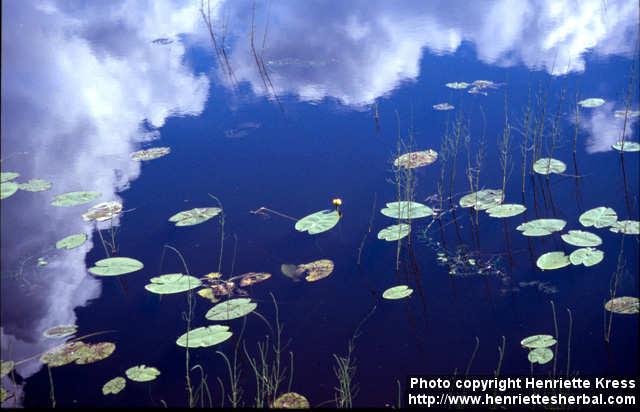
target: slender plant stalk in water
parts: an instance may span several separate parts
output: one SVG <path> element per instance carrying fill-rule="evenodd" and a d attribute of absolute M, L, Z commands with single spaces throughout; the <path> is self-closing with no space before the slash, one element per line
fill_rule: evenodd
<path fill-rule="evenodd" d="M 571 310 L 567 307 L 567 311 L 569 319 L 568 337 L 567 346 L 567 355 L 566 372 L 565 374 L 568 378 L 570 370 L 571 352 L 572 326 L 573 328 L 573 319 Z"/>
<path fill-rule="evenodd" d="M 557 319 L 554 301 L 552 299 L 550 302 L 552 308 L 553 318 L 554 324 L 555 336 L 556 342 L 559 338 L 559 336 Z M 556 368 L 557 360 L 558 344 L 556 344 L 554 348 L 554 355 L 553 372 L 553 376 L 556 376 Z"/>
<path fill-rule="evenodd" d="M 479 348 L 480 342 L 479 337 L 476 336 L 475 339 L 476 343 L 473 351 L 466 368 L 465 371 L 465 377 L 468 376 L 469 372 Z"/>

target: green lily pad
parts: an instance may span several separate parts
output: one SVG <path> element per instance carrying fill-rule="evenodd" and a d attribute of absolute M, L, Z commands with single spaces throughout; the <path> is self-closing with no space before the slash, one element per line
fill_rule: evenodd
<path fill-rule="evenodd" d="M 170 147 L 156 147 L 138 151 L 131 154 L 131 159 L 138 161 L 147 161 L 159 158 L 164 156 L 170 153 Z"/>
<path fill-rule="evenodd" d="M 118 377 L 112 379 L 107 382 L 103 385 L 102 390 L 103 395 L 113 394 L 117 394 L 125 388 L 126 384 L 126 379 L 122 377 L 118 376 Z"/>
<path fill-rule="evenodd" d="M 583 247 L 593 247 L 598 246 L 602 243 L 602 239 L 594 233 L 578 230 L 570 230 L 569 232 L 561 236 L 565 242 L 574 246 Z"/>
<path fill-rule="evenodd" d="M 623 118 L 627 117 L 628 118 L 639 117 L 640 115 L 640 111 L 636 110 L 628 110 L 624 109 L 626 110 L 618 110 L 614 112 L 614 117 L 619 118 Z"/>
<path fill-rule="evenodd" d="M 611 225 L 612 226 L 608 229 L 612 232 L 617 233 L 623 233 L 629 235 L 636 235 L 640 234 L 640 222 L 632 220 L 623 220 L 615 223 Z"/>
<path fill-rule="evenodd" d="M 402 223 L 400 224 L 392 225 L 385 228 L 379 231 L 377 237 L 379 239 L 389 241 L 395 241 L 403 238 L 407 236 L 410 232 L 410 225 Z"/>
<path fill-rule="evenodd" d="M 257 308 L 257 304 L 248 298 L 238 298 L 222 302 L 214 306 L 207 312 L 205 316 L 208 320 L 219 321 L 229 320 L 239 318 L 247 315 Z"/>
<path fill-rule="evenodd" d="M 141 382 L 145 382 L 155 380 L 161 373 L 157 368 L 153 367 L 147 367 L 145 364 L 133 367 L 126 370 L 125 373 L 128 378 L 133 381 Z"/>
<path fill-rule="evenodd" d="M 168 294 L 179 293 L 194 289 L 202 285 L 201 280 L 195 277 L 178 273 L 176 274 L 165 274 L 158 277 L 154 277 L 150 279 L 150 284 L 145 285 L 145 289 L 153 293 L 160 294 Z"/>
<path fill-rule="evenodd" d="M 193 348 L 208 347 L 218 344 L 225 341 L 231 337 L 233 333 L 229 331 L 229 327 L 224 325 L 211 325 L 213 326 L 202 327 L 194 329 L 184 334 L 178 338 L 176 342 L 178 346 Z"/>
<path fill-rule="evenodd" d="M 383 292 L 383 298 L 392 300 L 401 299 L 407 297 L 411 295 L 414 290 L 405 285 L 400 285 L 398 286 L 392 287 L 388 289 Z"/>
<path fill-rule="evenodd" d="M 0 183 L 3 183 L 8 182 L 15 179 L 20 176 L 20 174 L 16 172 L 0 172 Z"/>
<path fill-rule="evenodd" d="M 322 210 L 306 216 L 296 222 L 295 227 L 296 230 L 302 232 L 308 231 L 309 234 L 316 234 L 324 232 L 334 227 L 338 222 L 340 218 L 338 211 L 334 210 Z"/>
<path fill-rule="evenodd" d="M 623 296 L 614 298 L 606 302 L 604 306 L 606 310 L 614 313 L 623 314 L 638 314 L 640 311 L 640 301 L 637 297 Z"/>
<path fill-rule="evenodd" d="M 387 203 L 385 208 L 381 209 L 381 213 L 386 216 L 399 219 L 413 219 L 431 216 L 434 214 L 433 210 L 429 207 L 421 203 L 409 201 L 402 201 L 400 202 L 395 202 Z"/>
<path fill-rule="evenodd" d="M 47 338 L 62 338 L 70 336 L 76 333 L 78 328 L 77 325 L 61 325 L 50 328 L 43 332 L 43 336 Z"/>
<path fill-rule="evenodd" d="M 108 357 L 115 351 L 116 345 L 110 342 L 102 342 L 94 344 L 86 344 L 78 350 L 77 358 L 74 363 L 81 365 L 93 363 L 104 359 Z"/>
<path fill-rule="evenodd" d="M 95 221 L 100 222 L 112 219 L 122 212 L 123 207 L 121 203 L 117 201 L 108 201 L 92 206 L 87 212 L 82 215 L 83 221 Z"/>
<path fill-rule="evenodd" d="M 271 406 L 271 408 L 280 409 L 306 409 L 310 408 L 310 404 L 306 397 L 297 393 L 293 392 L 289 392 L 281 395 L 275 400 Z"/>
<path fill-rule="evenodd" d="M 553 174 L 553 173 L 558 174 L 564 173 L 566 170 L 566 164 L 559 160 L 551 158 L 540 158 L 535 162 L 533 166 L 533 170 L 537 173 L 544 175 Z"/>
<path fill-rule="evenodd" d="M 501 189 L 486 189 L 468 194 L 460 198 L 459 205 L 464 208 L 472 207 L 477 210 L 485 210 L 501 204 L 503 193 Z"/>
<path fill-rule="evenodd" d="M 15 361 L 1 361 L 0 366 L 0 378 L 2 378 L 10 373 L 13 369 L 15 365 Z"/>
<path fill-rule="evenodd" d="M 586 247 L 575 250 L 569 255 L 570 261 L 573 265 L 578 265 L 582 264 L 587 267 L 595 265 L 599 263 L 603 260 L 604 256 L 604 252 L 600 250 L 589 247 Z"/>
<path fill-rule="evenodd" d="M 445 86 L 452 89 L 465 89 L 469 87 L 470 85 L 470 83 L 462 82 L 453 82 L 449 83 L 445 83 L 447 84 Z"/>
<path fill-rule="evenodd" d="M 440 103 L 432 106 L 433 108 L 434 109 L 440 111 L 446 111 L 451 110 L 455 108 L 454 106 L 446 102 L 444 103 Z"/>
<path fill-rule="evenodd" d="M 532 363 L 545 364 L 552 360 L 554 355 L 552 350 L 545 348 L 535 348 L 529 352 L 528 357 L 529 362 Z"/>
<path fill-rule="evenodd" d="M 175 223 L 175 226 L 190 226 L 199 224 L 204 222 L 216 216 L 223 211 L 222 209 L 217 207 L 210 207 L 206 208 L 196 208 L 180 212 L 170 217 L 169 221 Z"/>
<path fill-rule="evenodd" d="M 619 151 L 630 152 L 639 152 L 640 150 L 640 143 L 631 141 L 624 141 L 624 143 L 620 141 L 612 145 L 612 148 Z"/>
<path fill-rule="evenodd" d="M 516 230 L 523 232 L 522 234 L 526 236 L 544 236 L 549 235 L 554 232 L 563 230 L 566 224 L 566 221 L 559 219 L 536 219 L 524 223 L 516 227 Z"/>
<path fill-rule="evenodd" d="M 3 387 L 0 387 L 0 403 L 2 403 L 14 396 L 14 394 L 8 391 Z"/>
<path fill-rule="evenodd" d="M 116 276 L 134 272 L 140 270 L 144 267 L 142 263 L 135 259 L 124 257 L 114 257 L 100 260 L 96 262 L 94 267 L 89 268 L 88 271 L 93 274 L 99 276 Z"/>
<path fill-rule="evenodd" d="M 544 334 L 538 335 L 533 335 L 523 339 L 520 343 L 523 347 L 531 349 L 540 348 L 547 348 L 552 346 L 556 344 L 557 342 L 553 336 Z"/>
<path fill-rule="evenodd" d="M 402 168 L 414 168 L 421 167 L 429 165 L 433 163 L 437 160 L 438 156 L 437 152 L 431 149 L 428 149 L 424 151 L 419 151 L 407 153 L 404 154 L 395 159 L 393 163 L 395 167 Z"/>
<path fill-rule="evenodd" d="M 19 184 L 18 189 L 31 192 L 37 192 L 49 190 L 52 186 L 51 182 L 41 179 L 32 179 L 27 182 Z"/>
<path fill-rule="evenodd" d="M 578 103 L 581 107 L 588 108 L 593 108 L 598 107 L 604 104 L 605 100 L 601 98 L 589 98 L 579 101 Z"/>
<path fill-rule="evenodd" d="M 496 218 L 506 218 L 518 215 L 522 213 L 526 210 L 525 206 L 518 204 L 502 204 L 501 205 L 490 207 L 492 208 L 485 209 L 489 216 Z"/>
<path fill-rule="evenodd" d="M 69 364 L 77 360 L 81 356 L 81 352 L 87 344 L 79 341 L 74 342 L 68 342 L 45 353 L 40 357 L 40 361 L 50 367 L 57 367 Z"/>
<path fill-rule="evenodd" d="M 51 205 L 61 207 L 67 207 L 79 205 L 88 203 L 96 199 L 101 195 L 99 192 L 91 191 L 77 191 L 75 192 L 69 192 L 61 194 L 55 196 L 53 202 L 52 200 Z"/>
<path fill-rule="evenodd" d="M 4 199 L 9 197 L 16 193 L 19 187 L 17 183 L 9 181 L 7 182 L 0 183 L 0 199 Z"/>
<path fill-rule="evenodd" d="M 586 227 L 604 228 L 612 225 L 616 223 L 618 217 L 616 213 L 613 209 L 606 207 L 596 207 L 585 212 L 580 215 L 579 220 L 582 225 Z"/>
<path fill-rule="evenodd" d="M 571 262 L 569 256 L 567 256 L 561 251 L 557 251 L 553 252 L 549 252 L 542 255 L 538 258 L 536 264 L 540 269 L 545 270 L 552 270 L 562 268 L 568 266 Z"/>
<path fill-rule="evenodd" d="M 74 234 L 66 237 L 56 242 L 56 249 L 65 249 L 69 250 L 81 246 L 89 238 L 84 232 L 79 234 Z"/>

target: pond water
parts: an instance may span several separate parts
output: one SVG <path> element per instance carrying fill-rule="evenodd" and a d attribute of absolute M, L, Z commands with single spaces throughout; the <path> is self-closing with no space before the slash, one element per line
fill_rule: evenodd
<path fill-rule="evenodd" d="M 398 406 L 409 375 L 493 375 L 499 365 L 501 375 L 574 376 L 638 376 L 638 232 L 639 159 L 632 142 L 638 142 L 638 3 L 628 1 L 404 2 L 191 1 L 35 2 L 14 0 L 2 4 L 2 172 L 20 173 L 15 179 L 3 174 L 2 225 L 2 361 L 15 361 L 15 369 L 2 378 L 6 406 L 189 406 L 188 368 L 194 406 L 231 406 L 233 391 L 223 353 L 232 364 L 236 358 L 238 405 L 264 406 L 289 390 L 304 395 L 312 406 Z M 219 271 L 224 279 L 255 271 L 272 274 L 268 280 L 241 289 L 219 299 L 249 297 L 258 307 L 249 315 L 224 322 L 204 318 L 213 304 L 193 291 L 159 296 L 144 289 L 153 276 L 186 272 L 177 249 L 195 278 Z M 99 362 L 47 368 L 39 355 L 78 337 L 83 343 L 113 342 L 114 353 Z M 461 197 L 485 188 L 505 191 L 488 202 L 525 205 L 525 212 L 503 219 L 459 205 Z M 566 257 L 579 248 L 562 240 L 571 229 L 591 232 L 601 239 L 602 260 L 590 266 L 570 264 Z M 232 337 L 216 346 L 186 350 L 175 343 L 187 330 L 217 324 L 229 325 Z M 280 383 L 256 395 L 256 374 L 251 366 L 265 340 L 269 371 L 275 365 L 280 324 Z M 335 267 L 328 277 L 313 282 L 284 276 L 280 266 L 306 263 L 329 258 Z M 532 366 L 520 340 L 539 333 L 555 336 L 554 360 Z M 154 366 L 161 374 L 151 382 L 127 381 L 120 394 L 102 395 L 103 384 L 137 365 Z M 87 270 L 106 257 L 130 257 L 144 264 L 143 269 L 118 276 L 95 276 Z M 339 211 L 338 224 L 319 234 L 297 231 L 295 220 L 325 209 Z M 409 200 L 425 204 L 433 214 L 408 221 L 382 215 L 386 203 Z M 179 211 L 220 206 L 222 212 L 198 225 L 177 226 L 168 219 Z M 545 236 L 524 236 L 517 226 L 541 218 L 565 220 L 563 228 Z M 122 203 L 122 212 L 102 222 L 87 222 L 81 217 L 91 206 L 110 200 Z M 395 167 L 393 161 L 401 154 L 430 149 L 439 154 L 433 163 L 417 168 Z M 618 218 L 598 228 L 583 226 L 580 215 L 597 207 L 613 208 Z M 73 191 L 96 191 L 100 196 L 79 206 L 52 206 L 54 196 Z M 340 396 L 336 357 L 349 355 L 352 397 Z M 606 312 L 604 303 L 622 295 L 636 298 L 635 315 Z M 410 224 L 410 234 L 396 242 L 377 239 L 380 230 L 399 223 Z M 131 152 L 154 147 L 170 147 L 167 155 L 148 161 L 131 160 Z M 538 257 L 551 251 L 563 252 L 561 269 L 540 270 Z M 565 166 L 547 176 L 533 171 L 534 160 L 556 158 Z M 88 241 L 73 249 L 56 249 L 56 242 L 69 235 L 85 233 Z M 57 325 L 78 325 L 73 336 L 47 339 L 42 332 Z M 401 300 L 383 299 L 384 290 L 405 284 L 414 292 Z M 34 192 L 21 183 L 40 178 L 52 183 Z M 597 107 L 577 103 L 590 98 L 604 99 Z M 455 82 L 476 82 L 458 90 L 445 85 Z M 611 147 L 624 138 L 627 152 Z"/>

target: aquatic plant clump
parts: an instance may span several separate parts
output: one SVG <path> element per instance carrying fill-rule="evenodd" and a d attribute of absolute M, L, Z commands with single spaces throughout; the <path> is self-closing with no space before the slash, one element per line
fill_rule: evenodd
<path fill-rule="evenodd" d="M 431 208 L 421 203 L 409 201 L 401 201 L 399 202 L 395 202 L 387 203 L 385 208 L 384 208 L 379 211 L 385 216 L 404 220 L 431 216 L 435 213 Z"/>
<path fill-rule="evenodd" d="M 247 315 L 257 308 L 257 303 L 253 302 L 248 298 L 236 298 L 218 304 L 208 311 L 205 316 L 208 320 L 217 321 L 224 321 L 239 318 Z"/>
<path fill-rule="evenodd" d="M 103 395 L 113 394 L 117 394 L 125 388 L 126 384 L 126 379 L 120 376 L 110 380 L 103 385 L 102 390 Z"/>
<path fill-rule="evenodd" d="M 80 341 L 75 342 L 70 342 L 63 345 L 43 354 L 40 358 L 41 362 L 51 367 L 57 367 L 69 364 L 73 362 L 80 365 L 91 363 L 104 359 L 112 354 L 115 349 L 115 344 L 109 342 L 105 342 L 94 344 L 87 344 Z"/>
<path fill-rule="evenodd" d="M 204 222 L 216 216 L 223 211 L 222 209 L 217 207 L 209 207 L 207 208 L 196 208 L 180 212 L 171 216 L 168 220 L 171 222 L 175 223 L 175 226 L 190 226 L 199 224 Z"/>
<path fill-rule="evenodd" d="M 141 262 L 135 259 L 124 257 L 114 257 L 100 260 L 96 262 L 94 266 L 88 269 L 89 272 L 97 276 L 117 276 L 141 270 L 144 266 Z"/>
<path fill-rule="evenodd" d="M 202 327 L 194 329 L 182 335 L 177 339 L 176 344 L 179 346 L 192 348 L 209 347 L 223 342 L 230 338 L 233 334 L 233 333 L 229 331 L 229 327 L 224 325 L 211 325 L 213 326 Z"/>
<path fill-rule="evenodd" d="M 43 332 L 43 336 L 47 338 L 62 338 L 70 336 L 76 333 L 78 328 L 77 325 L 60 325 L 48 329 Z"/>
<path fill-rule="evenodd" d="M 337 224 L 340 218 L 340 215 L 337 210 L 322 210 L 306 216 L 296 222 L 295 229 L 300 232 L 307 232 L 312 235 L 321 233 L 329 230 Z"/>
<path fill-rule="evenodd" d="M 56 242 L 56 249 L 66 249 L 68 250 L 76 248 L 82 245 L 88 238 L 87 234 L 82 233 L 70 235 Z"/>
<path fill-rule="evenodd" d="M 17 183 L 9 181 L 5 182 L 0 183 L 0 199 L 4 199 L 9 197 L 16 193 L 19 187 Z"/>
<path fill-rule="evenodd" d="M 272 403 L 271 408 L 280 409 L 306 409 L 310 408 L 309 402 L 304 396 L 294 392 L 290 392 L 281 395 Z"/>
<path fill-rule="evenodd" d="M 145 285 L 145 289 L 152 293 L 161 294 L 171 294 L 184 292 L 202 286 L 202 281 L 195 277 L 178 273 L 175 274 L 166 274 L 151 278 L 149 284 Z"/>
<path fill-rule="evenodd" d="M 123 207 L 121 203 L 117 201 L 108 201 L 92 206 L 87 212 L 82 215 L 83 221 L 95 221 L 100 222 L 112 219 L 122 212 Z"/>
<path fill-rule="evenodd" d="M 589 210 L 581 214 L 579 218 L 579 221 L 583 226 L 588 227 L 602 228 L 614 225 L 617 221 L 618 217 L 616 211 L 608 207 L 602 207 L 597 207 Z"/>
<path fill-rule="evenodd" d="M 43 191 L 50 190 L 52 186 L 52 183 L 42 179 L 30 179 L 28 182 L 19 184 L 18 187 L 21 190 L 32 192 L 38 192 Z"/>
<path fill-rule="evenodd" d="M 147 161 L 156 159 L 164 156 L 170 153 L 170 147 L 156 147 L 134 152 L 131 155 L 132 160 L 141 161 Z"/>
<path fill-rule="evenodd" d="M 58 195 L 56 195 L 51 203 L 51 205 L 59 207 L 69 207 L 88 203 L 96 199 L 102 195 L 98 192 L 92 191 L 77 191 L 75 192 L 69 192 Z"/>
<path fill-rule="evenodd" d="M 125 372 L 126 375 L 130 380 L 140 382 L 145 382 L 155 380 L 161 373 L 157 368 L 153 367 L 149 367 L 143 364 L 144 365 L 135 366 L 128 369 Z"/>
<path fill-rule="evenodd" d="M 611 147 L 616 150 L 626 152 L 639 152 L 640 150 L 640 143 L 631 141 L 625 141 L 623 142 L 619 141 L 615 143 L 611 146 Z"/>
<path fill-rule="evenodd" d="M 516 227 L 516 230 L 521 231 L 523 235 L 528 236 L 544 236 L 552 234 L 554 232 L 563 230 L 566 224 L 566 221 L 559 219 L 536 219 L 524 223 Z"/>
<path fill-rule="evenodd" d="M 401 299 L 405 298 L 409 296 L 413 293 L 413 289 L 409 288 L 406 284 L 393 287 L 389 288 L 383 292 L 383 298 L 385 299 L 394 300 Z"/>
<path fill-rule="evenodd" d="M 566 164 L 559 160 L 551 158 L 539 158 L 533 165 L 533 169 L 536 173 L 544 175 L 555 174 L 560 174 L 566 172 Z"/>
<path fill-rule="evenodd" d="M 569 256 L 565 255 L 563 251 L 555 251 L 553 252 L 549 252 L 542 255 L 537 259 L 536 264 L 541 270 L 553 270 L 562 268 L 568 266 L 571 262 Z"/>
<path fill-rule="evenodd" d="M 407 236 L 410 232 L 410 225 L 403 223 L 400 224 L 392 225 L 385 228 L 379 231 L 377 237 L 379 239 L 389 241 L 395 241 L 403 238 Z"/>
<path fill-rule="evenodd" d="M 438 157 L 438 153 L 431 149 L 427 149 L 429 150 L 412 152 L 401 155 L 393 161 L 393 165 L 398 168 L 416 168 L 426 166 L 431 164 L 435 162 Z"/>
<path fill-rule="evenodd" d="M 472 207 L 476 210 L 485 210 L 501 204 L 503 196 L 502 190 L 498 189 L 485 189 L 468 194 L 459 199 L 459 205 L 464 208 Z"/>
<path fill-rule="evenodd" d="M 561 238 L 567 243 L 574 246 L 583 247 L 593 247 L 598 246 L 602 243 L 602 239 L 597 235 L 590 232 L 583 231 L 579 230 L 571 230 L 567 233 L 562 235 Z"/>
<path fill-rule="evenodd" d="M 640 301 L 638 297 L 623 296 L 611 299 L 606 302 L 604 306 L 606 310 L 614 313 L 623 314 L 638 314 L 640 311 Z"/>

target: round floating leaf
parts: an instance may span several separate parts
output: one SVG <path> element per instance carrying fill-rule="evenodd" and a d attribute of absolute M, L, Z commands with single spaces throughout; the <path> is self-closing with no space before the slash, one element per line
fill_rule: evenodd
<path fill-rule="evenodd" d="M 385 208 L 381 209 L 382 214 L 389 217 L 401 219 L 413 219 L 431 216 L 434 214 L 432 209 L 425 205 L 417 202 L 407 201 L 401 201 L 399 202 L 395 202 L 387 203 Z"/>
<path fill-rule="evenodd" d="M 117 276 L 137 271 L 143 269 L 143 264 L 139 261 L 135 259 L 124 257 L 115 257 L 100 260 L 95 263 L 95 266 L 88 269 L 90 273 L 99 276 Z"/>
<path fill-rule="evenodd" d="M 383 298 L 386 299 L 394 300 L 398 299 L 402 299 L 411 295 L 414 290 L 405 285 L 400 285 L 398 286 L 392 287 L 388 289 L 383 292 Z"/>
<path fill-rule="evenodd" d="M 84 204 L 88 203 L 94 200 L 100 196 L 100 192 L 90 191 L 78 191 L 74 192 L 69 192 L 58 195 L 56 195 L 50 205 L 61 207 L 67 207 Z"/>
<path fill-rule="evenodd" d="M 50 367 L 57 367 L 69 364 L 77 360 L 81 354 L 82 351 L 86 345 L 83 342 L 78 341 L 67 343 L 43 354 L 40 358 L 40 361 Z"/>
<path fill-rule="evenodd" d="M 295 282 L 300 281 L 300 279 L 304 274 L 304 272 L 300 273 L 297 272 L 297 270 L 298 266 L 293 264 L 282 264 L 281 267 L 281 272 L 286 276 L 291 279 Z"/>
<path fill-rule="evenodd" d="M 462 197 L 459 201 L 460 206 L 464 208 L 473 207 L 477 210 L 485 210 L 498 205 L 502 202 L 503 191 L 498 189 L 486 189 L 468 194 Z"/>
<path fill-rule="evenodd" d="M 604 252 L 600 250 L 589 247 L 578 249 L 572 252 L 569 257 L 570 261 L 573 265 L 578 265 L 582 264 L 587 267 L 595 265 L 599 263 L 603 260 L 604 256 Z"/>
<path fill-rule="evenodd" d="M 308 231 L 309 234 L 316 234 L 324 232 L 334 227 L 338 222 L 340 218 L 338 211 L 334 210 L 322 210 L 306 216 L 296 222 L 295 227 L 296 230 L 301 232 Z"/>
<path fill-rule="evenodd" d="M 522 213 L 526 210 L 525 206 L 518 204 L 502 204 L 501 205 L 490 207 L 492 208 L 485 209 L 489 216 L 496 218 L 506 218 L 518 215 Z"/>
<path fill-rule="evenodd" d="M 557 174 L 564 173 L 566 169 L 566 164 L 559 160 L 551 158 L 540 158 L 535 162 L 533 166 L 533 170 L 537 173 L 544 175 L 552 174 L 553 173 Z"/>
<path fill-rule="evenodd" d="M 257 306 L 256 302 L 251 302 L 251 299 L 247 298 L 238 298 L 222 302 L 213 307 L 206 313 L 205 317 L 210 320 L 215 321 L 221 321 L 239 318 L 245 316 L 255 310 Z"/>
<path fill-rule="evenodd" d="M 0 199 L 4 199 L 9 197 L 13 195 L 17 191 L 19 187 L 17 183 L 9 181 L 7 182 L 0 183 Z"/>
<path fill-rule="evenodd" d="M 538 258 L 536 264 L 540 269 L 545 270 L 552 270 L 562 268 L 567 266 L 571 263 L 569 256 L 567 256 L 561 251 L 554 252 L 549 252 L 544 254 Z"/>
<path fill-rule="evenodd" d="M 550 234 L 554 232 L 563 230 L 566 224 L 566 221 L 559 219 L 537 219 L 524 223 L 516 227 L 516 230 L 524 232 L 522 234 L 526 236 L 545 236 Z"/>
<path fill-rule="evenodd" d="M 561 236 L 564 241 L 569 244 L 580 247 L 594 247 L 602 244 L 602 239 L 598 236 L 592 233 L 584 231 L 578 230 L 570 230 L 569 232 Z"/>
<path fill-rule="evenodd" d="M 102 343 L 90 344 L 86 344 L 78 350 L 77 357 L 75 363 L 80 365 L 93 363 L 104 359 L 108 357 L 115 351 L 116 345 L 110 342 L 100 342 Z"/>
<path fill-rule="evenodd" d="M 531 349 L 540 348 L 547 348 L 552 346 L 557 343 L 556 339 L 550 335 L 540 334 L 542 335 L 533 335 L 526 338 L 521 341 L 521 346 Z"/>
<path fill-rule="evenodd" d="M 77 325 L 60 325 L 48 329 L 44 331 L 43 336 L 49 338 L 62 338 L 70 336 L 76 333 L 78 328 Z"/>
<path fill-rule="evenodd" d="M 578 103 L 581 107 L 588 108 L 593 108 L 598 107 L 604 104 L 605 100 L 601 98 L 589 98 L 579 101 Z"/>
<path fill-rule="evenodd" d="M 271 277 L 271 273 L 254 272 L 250 272 L 243 275 L 240 279 L 239 285 L 242 287 L 246 287 L 258 283 L 265 281 Z"/>
<path fill-rule="evenodd" d="M 636 235 L 640 234 L 640 222 L 631 220 L 623 220 L 612 224 L 609 230 L 615 233 L 623 233 L 629 235 Z"/>
<path fill-rule="evenodd" d="M 410 225 L 402 223 L 400 224 L 392 225 L 385 228 L 380 231 L 377 236 L 379 240 L 380 239 L 388 241 L 395 241 L 403 238 L 407 236 L 410 232 Z"/>
<path fill-rule="evenodd" d="M 154 367 L 147 367 L 145 364 L 133 367 L 126 370 L 125 373 L 128 378 L 133 381 L 141 382 L 145 382 L 154 380 L 161 374 L 159 370 Z"/>
<path fill-rule="evenodd" d="M 640 150 L 640 143 L 631 141 L 625 141 L 623 142 L 619 141 L 612 145 L 612 148 L 619 151 L 630 152 L 639 152 Z"/>
<path fill-rule="evenodd" d="M 3 183 L 8 182 L 15 179 L 20 176 L 20 174 L 16 172 L 0 172 L 0 183 Z"/>
<path fill-rule="evenodd" d="M 605 309 L 611 312 L 621 314 L 638 314 L 640 311 L 640 300 L 636 297 L 623 296 L 614 298 L 605 303 Z"/>
<path fill-rule="evenodd" d="M 103 395 L 113 394 L 117 394 L 125 388 L 126 384 L 126 379 L 120 376 L 110 380 L 103 385 L 102 391 Z"/>
<path fill-rule="evenodd" d="M 202 285 L 201 280 L 195 277 L 178 273 L 176 274 L 166 274 L 151 278 L 150 280 L 150 284 L 145 285 L 145 289 L 153 293 L 160 294 L 168 294 L 179 293 L 194 289 Z"/>
<path fill-rule="evenodd" d="M 1 361 L 0 366 L 0 378 L 2 378 L 10 373 L 13 369 L 15 365 L 15 361 Z"/>
<path fill-rule="evenodd" d="M 586 227 L 604 228 L 612 225 L 616 223 L 617 219 L 617 215 L 614 209 L 602 206 L 604 207 L 597 207 L 589 210 L 585 212 L 580 215 L 579 220 L 582 225 Z"/>
<path fill-rule="evenodd" d="M 206 287 L 197 291 L 196 293 L 203 298 L 207 299 L 214 303 L 218 302 L 218 300 L 212 289 L 210 287 Z"/>
<path fill-rule="evenodd" d="M 147 149 L 138 151 L 131 154 L 131 159 L 138 161 L 147 161 L 159 158 L 166 155 L 170 153 L 170 147 L 155 147 Z"/>
<path fill-rule="evenodd" d="M 290 392 L 281 395 L 275 400 L 271 406 L 271 408 L 280 409 L 306 409 L 310 408 L 309 402 L 304 396 L 294 392 Z"/>
<path fill-rule="evenodd" d="M 56 242 L 56 249 L 65 249 L 69 250 L 80 246 L 87 240 L 88 236 L 83 233 L 79 233 L 81 234 L 76 234 L 68 236 Z"/>
<path fill-rule="evenodd" d="M 554 355 L 552 350 L 545 348 L 535 348 L 529 352 L 528 357 L 529 362 L 541 364 L 545 364 L 552 360 Z"/>
<path fill-rule="evenodd" d="M 109 220 L 121 213 L 123 207 L 121 203 L 117 201 L 111 201 L 107 202 L 103 202 L 91 207 L 87 212 L 82 215 L 83 221 L 96 221 L 100 222 L 104 221 Z"/>
<path fill-rule="evenodd" d="M 178 346 L 193 348 L 204 347 L 209 347 L 225 341 L 232 336 L 232 332 L 229 331 L 229 327 L 224 325 L 211 325 L 213 326 L 202 327 L 189 331 L 178 338 L 176 342 Z"/>
<path fill-rule="evenodd" d="M 626 110 L 618 110 L 614 112 L 614 117 L 619 118 L 626 118 L 624 117 L 631 118 L 640 116 L 640 111 L 636 110 L 628 110 L 624 109 Z"/>
<path fill-rule="evenodd" d="M 31 192 L 37 192 L 49 190 L 52 186 L 51 182 L 45 180 L 39 179 L 32 179 L 27 182 L 19 184 L 18 189 Z"/>
<path fill-rule="evenodd" d="M 175 223 L 175 226 L 190 226 L 199 224 L 204 222 L 218 215 L 223 210 L 217 207 L 210 207 L 208 208 L 196 208 L 180 212 L 170 217 L 169 221 Z"/>
<path fill-rule="evenodd" d="M 452 89 L 465 89 L 469 87 L 470 85 L 469 83 L 463 82 L 453 82 L 449 83 L 445 83 L 447 84 L 445 86 Z"/>
<path fill-rule="evenodd" d="M 321 259 L 309 263 L 303 264 L 298 265 L 296 269 L 296 277 L 299 278 L 305 275 L 305 279 L 309 282 L 312 282 L 320 280 L 329 276 L 333 272 L 334 268 L 334 262 L 328 259 Z"/>
<path fill-rule="evenodd" d="M 404 154 L 395 159 L 393 163 L 395 167 L 410 168 L 415 168 L 429 165 L 435 162 L 438 157 L 438 153 L 431 149 L 423 151 L 419 151 L 407 153 Z"/>
<path fill-rule="evenodd" d="M 450 104 L 445 102 L 446 103 L 440 103 L 432 106 L 434 110 L 443 111 L 451 110 L 455 108 L 454 106 Z"/>

